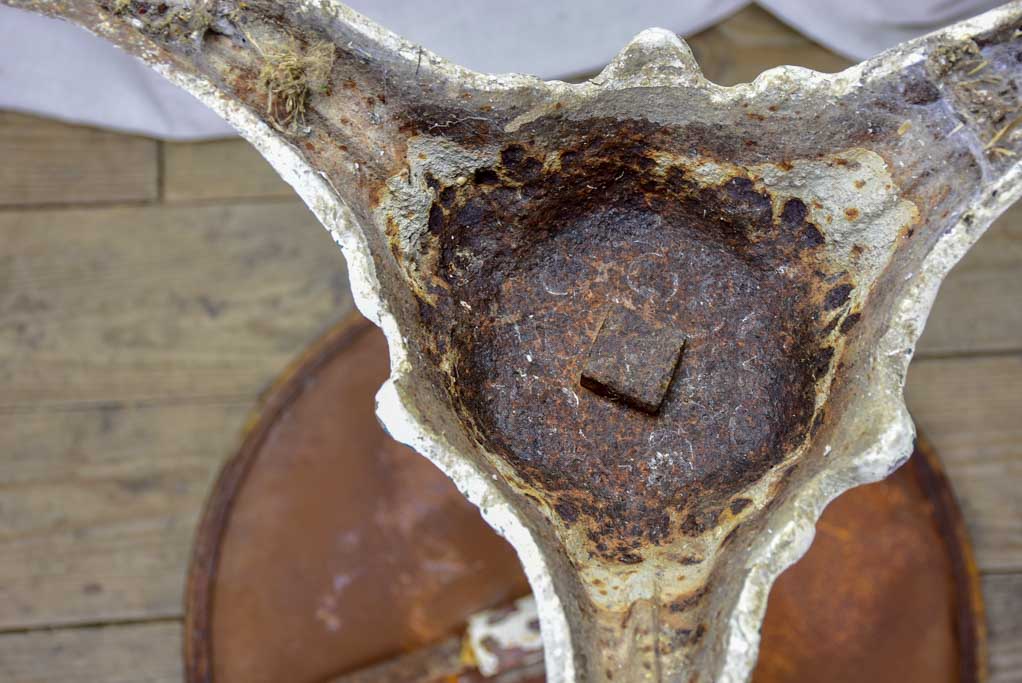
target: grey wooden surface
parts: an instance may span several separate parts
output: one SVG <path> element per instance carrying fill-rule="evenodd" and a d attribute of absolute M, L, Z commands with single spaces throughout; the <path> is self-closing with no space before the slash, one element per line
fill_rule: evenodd
<path fill-rule="evenodd" d="M 255 153 L 238 140 L 196 144 L 170 144 L 65 125 L 13 113 L 0 113 L 0 463 L 0 682 L 180 682 L 181 597 L 193 528 L 216 469 L 232 452 L 245 417 L 268 382 L 319 333 L 352 310 L 342 257 L 316 221 Z M 909 376 L 909 406 L 945 461 L 976 544 L 988 604 L 993 682 L 1022 681 L 1022 207 L 1003 216 L 944 284 Z M 694 38 L 692 44 L 708 75 L 722 83 L 748 80 L 766 66 L 785 62 L 834 71 L 844 62 L 753 8 Z"/>

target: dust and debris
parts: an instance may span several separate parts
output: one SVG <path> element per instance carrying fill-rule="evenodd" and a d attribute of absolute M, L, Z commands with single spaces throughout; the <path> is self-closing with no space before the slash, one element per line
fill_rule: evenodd
<path fill-rule="evenodd" d="M 328 94 L 329 90 L 330 76 L 335 59 L 336 47 L 328 41 L 318 41 L 304 47 L 292 36 L 286 43 L 261 47 L 252 40 L 265 60 L 259 74 L 259 82 L 265 88 L 267 98 L 266 111 L 273 121 L 283 127 L 303 124 L 308 97 L 314 93 Z"/>

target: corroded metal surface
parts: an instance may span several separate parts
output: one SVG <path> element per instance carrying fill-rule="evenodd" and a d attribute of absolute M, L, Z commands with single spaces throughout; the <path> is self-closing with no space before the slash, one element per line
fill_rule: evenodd
<path fill-rule="evenodd" d="M 295 187 L 346 251 L 356 303 L 389 337 L 393 373 L 379 394 L 379 414 L 391 433 L 437 463 L 517 549 L 538 599 L 550 680 L 743 681 L 754 665 L 767 591 L 778 574 L 806 550 L 821 509 L 840 491 L 888 475 L 909 456 L 913 431 L 900 394 L 906 367 L 941 278 L 997 215 L 1018 196 L 1020 33 L 1022 11 L 1018 2 L 906 45 L 832 76 L 786 66 L 726 89 L 704 80 L 686 45 L 666 30 L 642 32 L 598 77 L 577 86 L 513 75 L 485 76 L 453 66 L 332 2 L 76 0 L 5 0 L 72 19 L 140 55 L 203 99 L 239 128 Z M 581 389 L 582 368 L 603 320 L 618 305 L 686 335 L 684 358 L 655 416 Z"/>
<path fill-rule="evenodd" d="M 414 650 L 451 636 L 459 640 L 466 615 L 502 604 L 528 591 L 512 549 L 493 533 L 453 487 L 429 462 L 387 437 L 374 421 L 372 395 L 387 375 L 386 344 L 376 329 L 355 315 L 319 340 L 273 387 L 254 415 L 238 453 L 222 471 L 206 507 L 191 563 L 186 614 L 186 676 L 188 683 L 318 683 L 343 669 L 363 668 L 402 649 Z M 449 651 L 441 649 L 435 658 L 414 662 L 420 672 Z"/>
<path fill-rule="evenodd" d="M 657 320 L 651 321 L 639 313 L 618 305 L 606 315 L 597 333 L 582 371 L 580 382 L 582 386 L 608 398 L 620 401 L 654 415 L 658 413 L 676 372 L 684 345 L 684 335 L 672 325 L 666 325 Z"/>
<path fill-rule="evenodd" d="M 187 613 L 188 683 L 412 683 L 539 682 L 544 680 L 534 601 L 503 602 L 526 589 L 514 557 L 437 469 L 386 437 L 371 416 L 371 395 L 386 376 L 386 344 L 380 332 L 362 320 L 341 325 L 317 343 L 269 393 L 236 457 L 227 465 L 211 495 L 196 547 Z M 979 596 L 979 579 L 962 519 L 936 456 L 922 441 L 908 464 L 886 480 L 845 493 L 830 505 L 820 520 L 818 538 L 804 559 L 781 575 L 771 594 L 753 683 L 980 683 L 984 678 L 983 610 Z M 335 495 L 310 495 L 315 487 L 335 487 Z M 390 543 L 372 543 L 384 535 Z"/>

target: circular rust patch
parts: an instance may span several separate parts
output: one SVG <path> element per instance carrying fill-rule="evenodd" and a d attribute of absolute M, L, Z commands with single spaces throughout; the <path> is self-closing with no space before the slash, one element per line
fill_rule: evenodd
<path fill-rule="evenodd" d="M 238 455 L 225 466 L 207 505 L 195 545 L 187 597 L 185 642 L 187 683 L 314 683 L 436 643 L 446 653 L 445 638 L 460 632 L 470 614 L 528 590 L 512 552 L 480 519 L 477 512 L 433 465 L 385 436 L 372 414 L 373 393 L 387 374 L 386 344 L 380 331 L 360 319 L 328 334 L 271 390 Z M 755 683 L 850 683 L 867 680 L 907 683 L 978 683 L 985 663 L 982 609 L 976 569 L 955 502 L 933 452 L 923 449 L 889 479 L 848 491 L 825 510 L 811 551 L 780 577 L 771 594 Z M 468 671 L 462 680 L 480 680 Z"/>

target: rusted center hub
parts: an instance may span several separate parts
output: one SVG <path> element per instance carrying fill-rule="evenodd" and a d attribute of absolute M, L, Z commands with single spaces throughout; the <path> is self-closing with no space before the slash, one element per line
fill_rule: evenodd
<path fill-rule="evenodd" d="M 456 359 L 449 388 L 478 438 L 513 465 L 530 484 L 544 491 L 565 523 L 582 523 L 595 553 L 624 563 L 641 562 L 641 545 L 664 543 L 675 534 L 698 535 L 710 527 L 736 494 L 775 464 L 805 436 L 813 418 L 816 380 L 827 372 L 833 351 L 819 342 L 825 332 L 824 297 L 847 299 L 851 284 L 835 285 L 814 258 L 824 241 L 799 200 L 778 204 L 742 176 L 704 188 L 677 167 L 652 162 L 655 153 L 624 149 L 579 148 L 548 153 L 513 145 L 504 151 L 501 164 L 476 171 L 473 180 L 439 188 L 429 223 L 440 245 L 438 272 L 447 284 L 436 306 L 422 306 L 433 327 L 447 330 L 437 350 Z"/>
<path fill-rule="evenodd" d="M 601 326 L 582 372 L 581 385 L 596 393 L 625 403 L 654 415 L 658 412 L 675 373 L 684 345 L 684 335 L 672 326 L 644 318 L 641 313 L 623 305 L 619 305 L 610 311 Z"/>

